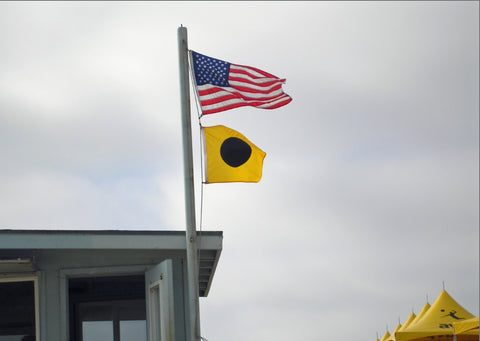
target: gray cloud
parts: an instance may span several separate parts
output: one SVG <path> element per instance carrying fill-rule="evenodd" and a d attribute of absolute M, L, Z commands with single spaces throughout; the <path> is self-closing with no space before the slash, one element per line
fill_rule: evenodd
<path fill-rule="evenodd" d="M 8 2 L 0 4 L 0 176 L 0 225 L 4 228 L 57 228 L 184 229 L 183 179 L 176 29 L 181 24 L 188 27 L 190 48 L 214 57 L 259 68 L 288 79 L 284 89 L 295 99 L 289 105 L 271 112 L 245 108 L 201 118 L 204 125 L 224 124 L 244 134 L 267 153 L 262 182 L 255 184 L 206 185 L 203 189 L 202 229 L 224 230 L 224 248 L 209 297 L 201 301 L 202 334 L 210 340 L 317 339 L 343 340 L 349 338 L 372 341 L 389 326 L 390 332 L 413 311 L 419 313 L 428 293 L 431 304 L 441 290 L 443 280 L 454 299 L 478 316 L 478 185 L 478 89 L 478 2 L 214 2 L 114 2 L 42 3 Z M 199 133 L 194 121 L 197 203 L 197 213 L 200 219 L 200 158 Z"/>

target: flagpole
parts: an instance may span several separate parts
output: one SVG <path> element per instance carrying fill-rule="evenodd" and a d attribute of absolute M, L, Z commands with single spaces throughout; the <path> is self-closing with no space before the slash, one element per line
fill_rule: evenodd
<path fill-rule="evenodd" d="M 186 315 L 187 325 L 190 329 L 187 333 L 187 340 L 194 341 L 200 341 L 199 299 L 197 267 L 198 263 L 197 257 L 195 204 L 193 166 L 193 159 L 191 121 L 189 81 L 188 60 L 188 47 L 187 28 L 182 26 L 177 29 L 179 56 L 180 94 L 181 104 L 182 128 L 183 145 L 185 201 L 186 233 L 186 243 L 188 294 L 188 318 Z"/>

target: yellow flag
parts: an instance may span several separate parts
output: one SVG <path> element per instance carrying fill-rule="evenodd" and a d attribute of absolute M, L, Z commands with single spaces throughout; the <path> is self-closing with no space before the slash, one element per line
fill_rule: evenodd
<path fill-rule="evenodd" d="M 222 125 L 203 127 L 205 141 L 207 165 L 206 170 L 206 182 L 211 183 L 234 182 L 259 182 L 262 176 L 263 160 L 267 154 L 257 147 L 241 134 L 238 132 Z"/>

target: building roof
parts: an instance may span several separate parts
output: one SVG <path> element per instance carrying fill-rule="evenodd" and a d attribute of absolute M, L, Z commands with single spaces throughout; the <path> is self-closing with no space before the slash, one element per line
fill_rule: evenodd
<path fill-rule="evenodd" d="M 0 273 L 9 272 L 12 268 L 28 270 L 34 269 L 35 264 L 34 256 L 40 252 L 48 253 L 48 251 L 65 252 L 89 252 L 93 251 L 112 252 L 122 250 L 129 254 L 146 254 L 151 252 L 184 255 L 186 251 L 186 242 L 185 231 L 170 231 L 108 230 L 0 230 Z M 207 297 L 222 248 L 223 233 L 219 231 L 197 231 L 197 246 L 199 253 L 200 268 L 199 273 L 199 295 Z"/>

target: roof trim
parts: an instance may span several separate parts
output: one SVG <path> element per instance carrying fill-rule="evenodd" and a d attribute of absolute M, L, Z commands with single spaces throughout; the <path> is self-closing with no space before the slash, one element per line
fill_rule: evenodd
<path fill-rule="evenodd" d="M 0 230 L 0 249 L 152 249 L 175 250 L 186 250 L 186 242 L 185 231 L 165 231 L 113 230 Z M 223 231 L 197 231 L 197 236 L 198 244 L 202 250 L 220 250 L 222 246 Z"/>
<path fill-rule="evenodd" d="M 91 250 L 162 250 L 186 252 L 186 231 L 168 231 L 112 230 L 0 230 L 0 250 Z M 199 263 L 200 267 L 199 282 L 199 293 L 201 297 L 206 297 L 209 292 L 213 278 L 219 259 L 222 248 L 223 232 L 219 231 L 197 231 L 197 248 L 199 252 Z M 12 259 L 5 259 L 4 263 L 10 263 Z M 8 270 L 0 267 L 0 273 Z"/>

